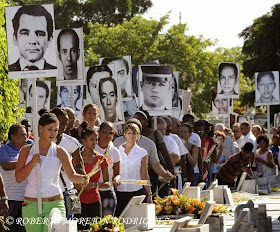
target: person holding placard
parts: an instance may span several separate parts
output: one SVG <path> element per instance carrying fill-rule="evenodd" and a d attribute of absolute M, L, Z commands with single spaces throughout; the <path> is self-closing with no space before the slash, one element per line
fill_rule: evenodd
<path fill-rule="evenodd" d="M 53 208 L 58 208 L 65 218 L 65 209 L 62 191 L 59 185 L 59 174 L 62 166 L 70 181 L 77 184 L 81 184 L 85 186 L 90 182 L 86 175 L 81 175 L 76 173 L 71 162 L 68 154 L 63 148 L 55 144 L 54 142 L 57 136 L 59 129 L 59 122 L 55 114 L 50 113 L 46 113 L 39 119 L 39 134 L 40 138 L 39 143 L 39 152 L 36 153 L 34 145 L 28 145 L 23 147 L 20 152 L 18 161 L 16 165 L 15 175 L 17 183 L 20 183 L 26 179 L 28 179 L 28 183 L 25 190 L 22 214 L 25 221 L 25 228 L 27 232 L 48 232 L 48 220 L 50 213 Z M 37 184 L 36 177 L 36 165 L 40 164 L 41 180 L 42 206 L 42 215 L 38 214 Z M 32 223 L 34 218 L 38 223 Z"/>

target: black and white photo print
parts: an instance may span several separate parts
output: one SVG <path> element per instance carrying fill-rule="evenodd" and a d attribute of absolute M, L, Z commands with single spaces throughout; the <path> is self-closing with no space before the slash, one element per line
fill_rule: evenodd
<path fill-rule="evenodd" d="M 8 46 L 8 60 L 9 78 L 12 79 L 51 77 L 57 76 L 56 60 L 55 45 L 53 37 L 54 37 L 54 16 L 53 5 L 36 5 L 10 6 L 5 8 L 6 12 L 7 36 Z"/>
<path fill-rule="evenodd" d="M 51 82 L 49 81 L 42 81 L 38 80 L 37 82 L 36 80 L 37 96 L 37 111 L 38 113 L 41 109 L 50 110 L 50 98 L 51 86 Z M 34 89 L 32 85 L 32 81 L 28 80 L 27 97 L 27 104 L 26 113 L 28 114 L 32 114 L 33 112 L 32 108 L 33 104 L 33 101 Z"/>
<path fill-rule="evenodd" d="M 172 115 L 172 67 L 167 65 L 143 65 L 139 67 L 139 82 L 138 97 L 140 109 L 149 111 L 151 116 L 162 115 Z"/>
<path fill-rule="evenodd" d="M 125 56 L 121 57 L 110 57 L 100 58 L 98 62 L 102 65 L 108 65 L 111 70 L 113 74 L 113 76 L 116 76 L 118 81 L 117 82 L 120 87 L 121 91 L 122 99 L 123 101 L 127 100 L 131 100 L 133 95 L 132 86 L 131 62 L 131 56 Z"/>
<path fill-rule="evenodd" d="M 73 29 L 68 29 L 56 30 L 57 60 L 57 64 L 58 74 L 57 81 L 68 80 L 72 81 L 75 80 L 83 80 L 84 78 L 83 70 L 84 64 L 84 60 L 83 53 L 84 55 L 83 46 L 83 28 L 75 28 Z"/>
<path fill-rule="evenodd" d="M 218 85 L 217 83 L 218 94 L 220 97 L 229 98 L 239 98 L 239 83 L 240 79 L 239 76 L 239 71 L 240 69 L 239 64 L 235 63 L 220 63 L 218 69 Z"/>
<path fill-rule="evenodd" d="M 57 95 L 57 106 L 61 108 L 62 109 L 66 107 L 68 107 L 73 109 L 77 115 L 81 115 L 82 113 L 83 93 L 83 86 L 81 85 L 77 85 L 75 86 L 58 86 Z M 72 100 L 73 98 L 73 102 L 72 104 Z M 72 89 L 73 87 L 73 91 Z"/>
<path fill-rule="evenodd" d="M 263 72 L 255 73 L 255 87 L 256 85 L 255 94 L 256 106 L 267 105 L 278 105 L 279 103 L 279 72 L 277 71 L 271 71 L 267 72 Z"/>

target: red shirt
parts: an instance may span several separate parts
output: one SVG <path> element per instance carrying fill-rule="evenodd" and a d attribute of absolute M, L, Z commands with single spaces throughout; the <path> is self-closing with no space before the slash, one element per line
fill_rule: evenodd
<path fill-rule="evenodd" d="M 98 201 L 101 199 L 100 196 L 98 189 L 94 188 L 91 189 L 85 190 L 84 190 L 80 197 L 80 201 L 83 203 L 93 203 Z M 98 160 L 102 160 L 104 156 L 96 152 L 96 156 L 94 162 L 92 163 L 84 163 L 84 165 L 86 173 L 89 173 L 93 168 L 97 162 Z M 93 175 L 90 179 L 90 182 L 98 182 L 98 180 L 100 177 L 100 170 L 99 171 Z M 101 169 L 103 169 L 108 166 L 108 164 L 106 159 L 106 157 L 100 165 Z"/>

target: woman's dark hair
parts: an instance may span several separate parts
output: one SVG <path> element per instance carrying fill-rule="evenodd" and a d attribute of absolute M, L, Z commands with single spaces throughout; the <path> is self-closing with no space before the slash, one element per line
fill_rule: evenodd
<path fill-rule="evenodd" d="M 184 123 L 180 126 L 183 127 L 187 127 L 188 128 L 190 133 L 192 133 L 193 129 L 191 128 L 193 128 L 191 124 L 188 123 Z"/>
<path fill-rule="evenodd" d="M 81 136 L 82 139 L 87 139 L 85 138 L 92 134 L 95 134 L 98 138 L 98 132 L 96 128 L 95 127 L 93 128 L 88 126 L 88 123 L 84 121 L 81 125 L 82 129 Z"/>
<path fill-rule="evenodd" d="M 59 108 L 60 107 L 57 107 L 53 108 L 50 112 L 54 114 L 58 117 L 60 116 L 67 117 L 68 119 L 68 115 L 66 111 Z"/>
<path fill-rule="evenodd" d="M 99 132 L 100 131 L 106 126 L 113 128 L 114 131 L 115 129 L 114 124 L 113 123 L 108 121 L 103 121 L 105 122 L 102 122 L 99 128 Z"/>
<path fill-rule="evenodd" d="M 55 114 L 51 113 L 46 113 L 44 114 L 43 114 L 39 120 L 38 124 L 41 126 L 44 126 L 49 124 L 58 122 L 59 124 L 59 121 L 56 116 Z"/>
<path fill-rule="evenodd" d="M 258 136 L 257 140 L 257 144 L 258 144 L 262 141 L 264 141 L 268 146 L 269 144 L 269 139 L 267 135 L 265 134 Z"/>

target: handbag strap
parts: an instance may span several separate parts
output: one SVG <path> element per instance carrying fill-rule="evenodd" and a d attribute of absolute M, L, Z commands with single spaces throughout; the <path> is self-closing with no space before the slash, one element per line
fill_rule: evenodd
<path fill-rule="evenodd" d="M 60 174 L 60 178 L 62 182 L 66 192 L 67 191 L 68 191 L 66 183 L 63 177 L 61 171 Z"/>

